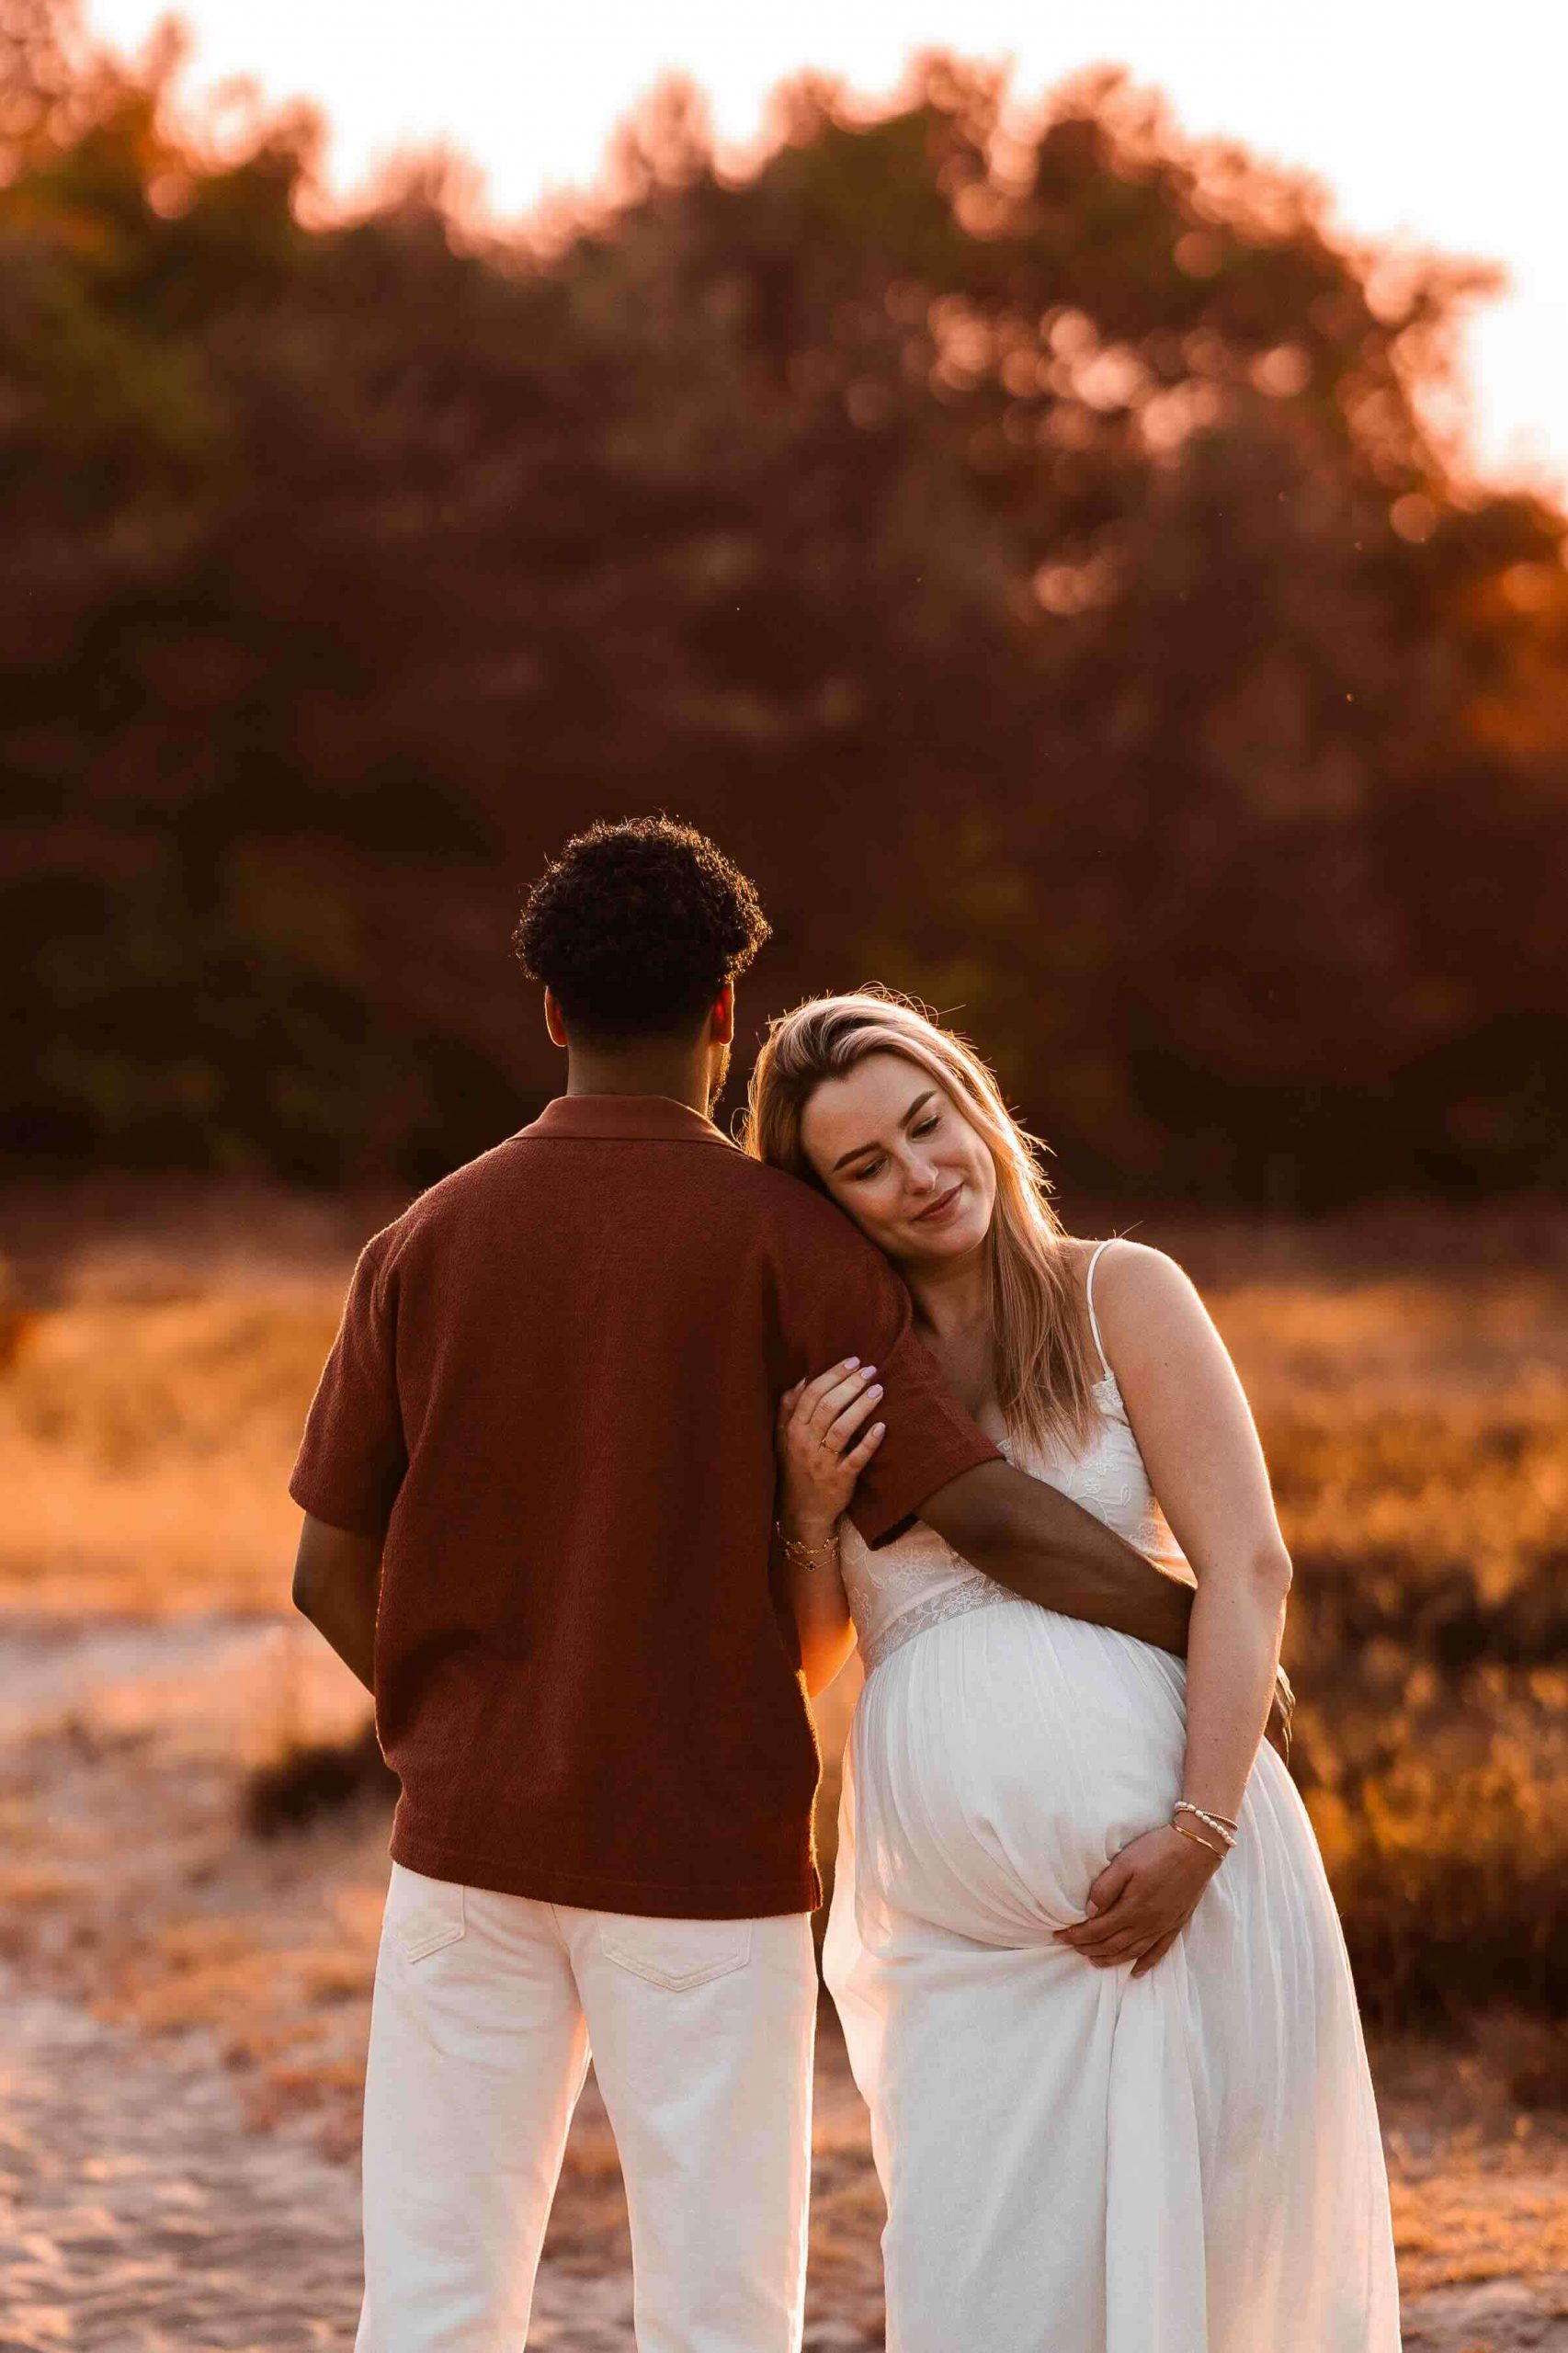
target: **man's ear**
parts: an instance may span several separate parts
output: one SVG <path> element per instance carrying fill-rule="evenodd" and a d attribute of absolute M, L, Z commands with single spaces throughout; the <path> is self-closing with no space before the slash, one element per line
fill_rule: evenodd
<path fill-rule="evenodd" d="M 734 991 L 733 983 L 725 983 L 716 1001 L 710 1020 L 710 1036 L 711 1043 L 721 1046 L 733 1045 L 734 1034 Z"/>
<path fill-rule="evenodd" d="M 557 1047 L 564 1049 L 568 1043 L 567 1034 L 562 1019 L 560 1006 L 552 992 L 547 987 L 544 993 L 544 1010 L 547 1030 L 551 1040 Z"/>

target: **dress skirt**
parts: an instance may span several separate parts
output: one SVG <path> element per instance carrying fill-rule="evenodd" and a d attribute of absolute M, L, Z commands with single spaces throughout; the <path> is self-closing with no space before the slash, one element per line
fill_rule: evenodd
<path fill-rule="evenodd" d="M 1181 1784 L 1185 1734 L 1185 1665 L 1132 1639 L 1009 1598 L 937 1620 L 877 1657 L 858 1701 L 846 1762 L 837 1871 L 824 1960 L 857 2081 L 870 2109 L 876 2160 L 890 2214 L 884 2239 L 890 2353 L 1397 2353 L 1398 2302 L 1384 2161 L 1355 1993 L 1336 1914 L 1307 1814 L 1280 1757 L 1265 1745 L 1251 1777 L 1236 1842 L 1173 1950 L 1144 1977 L 1093 1966 L 1051 1935 L 1083 1916 L 1089 1884 L 1130 1838 L 1167 1820 Z"/>

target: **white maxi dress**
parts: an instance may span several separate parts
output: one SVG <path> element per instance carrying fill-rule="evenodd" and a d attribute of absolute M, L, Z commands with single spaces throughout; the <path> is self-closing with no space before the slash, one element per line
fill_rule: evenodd
<path fill-rule="evenodd" d="M 1307 1814 L 1279 1755 L 1263 1746 L 1244 1801 L 1238 1840 L 1171 1952 L 1145 1976 L 1092 1966 L 1051 1934 L 1083 1916 L 1089 1884 L 1131 1837 L 1168 1820 L 1184 1769 L 1185 1665 L 1153 1646 L 1016 1598 L 965 1563 L 923 1523 L 873 1553 L 846 1523 L 843 1563 L 867 1677 L 850 1732 L 824 1968 L 865 2099 L 889 2218 L 884 2239 L 889 2353 L 1397 2353 L 1398 2303 L 1384 2160 L 1354 1989 L 1339 1924 Z M 1022 1461 L 1148 1553 L 1178 1563 L 1108 1363 L 1096 1391 L 1102 1422 L 1083 1449 Z"/>

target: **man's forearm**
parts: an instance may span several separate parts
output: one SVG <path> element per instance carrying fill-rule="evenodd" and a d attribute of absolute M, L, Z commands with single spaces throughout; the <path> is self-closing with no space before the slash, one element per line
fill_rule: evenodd
<path fill-rule="evenodd" d="M 368 1690 L 374 1694 L 374 1644 L 379 1596 L 381 1544 L 308 1517 L 302 1528 L 293 1583 L 292 1600 Z"/>
<path fill-rule="evenodd" d="M 374 1697 L 374 1646 L 375 1615 L 373 1599 L 359 1594 L 335 1592 L 295 1603 L 369 1692 Z"/>
<path fill-rule="evenodd" d="M 964 1558 L 1017 1596 L 1050 1609 L 1113 1629 L 1184 1658 L 1187 1654 L 1194 1589 L 1165 1573 L 1060 1491 L 998 1461 L 962 1473 L 922 1506 L 922 1517 Z M 1283 1670 L 1278 1670 L 1267 1735 L 1282 1755 L 1288 1755 L 1294 1698 Z"/>
<path fill-rule="evenodd" d="M 966 1471 L 922 1506 L 922 1516 L 965 1559 L 1018 1596 L 1054 1611 L 1107 1626 L 1184 1657 L 1192 1600 L 1191 1588 L 1166 1574 L 1097 1518 L 1058 1490 L 1001 1461 Z"/>

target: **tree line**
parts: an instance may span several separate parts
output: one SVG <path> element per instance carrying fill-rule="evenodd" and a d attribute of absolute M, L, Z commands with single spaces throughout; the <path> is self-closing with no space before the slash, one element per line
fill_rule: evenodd
<path fill-rule="evenodd" d="M 713 831 L 757 879 L 776 930 L 744 1001 L 749 1026 L 805 992 L 883 977 L 956 1014 L 1075 1183 L 1108 1191 L 1307 1208 L 1399 1190 L 1469 1194 L 1568 1185 L 1566 523 L 1543 495 L 1479 483 L 1435 417 L 1466 309 L 1495 282 L 1482 266 L 1348 245 L 1314 183 L 1180 135 L 1159 102 L 1105 72 L 1055 90 L 1026 122 L 996 73 L 927 54 L 876 115 L 812 76 L 778 92 L 769 148 L 742 175 L 716 158 L 698 93 L 666 84 L 618 138 L 611 183 L 550 232 L 481 233 L 437 169 L 412 166 L 350 217 L 311 201 L 321 127 L 297 110 L 221 131 L 180 113 L 172 48 L 126 66 L 51 0 L 0 0 L 0 955 L 10 968 L 0 1152 L 11 1165 L 260 1168 L 306 1181 L 425 1180 L 522 1123 L 556 1076 L 506 940 L 519 895 L 543 855 L 588 817 L 667 808 Z"/>

